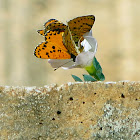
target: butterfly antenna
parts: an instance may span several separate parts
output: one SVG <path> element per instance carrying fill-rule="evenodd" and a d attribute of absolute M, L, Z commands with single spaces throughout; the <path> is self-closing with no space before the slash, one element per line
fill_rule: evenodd
<path fill-rule="evenodd" d="M 74 60 L 71 60 L 61 65 L 54 69 L 55 72 L 58 68 L 59 68 L 72 61 Z"/>

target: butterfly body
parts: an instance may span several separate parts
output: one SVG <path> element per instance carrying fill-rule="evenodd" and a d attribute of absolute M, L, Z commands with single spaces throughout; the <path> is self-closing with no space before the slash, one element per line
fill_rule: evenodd
<path fill-rule="evenodd" d="M 89 16 L 84 16 L 75 18 L 67 22 L 68 25 L 66 25 L 59 21 L 55 19 L 51 19 L 47 21 L 44 25 L 44 30 L 38 30 L 37 32 L 42 35 L 45 36 L 45 42 L 43 42 L 36 47 L 34 53 L 35 56 L 39 58 L 48 59 L 71 59 L 71 57 L 74 61 L 76 57 L 83 49 L 80 45 L 80 47 L 78 47 L 78 42 L 83 40 L 83 37 L 84 33 L 89 32 L 94 24 L 95 18 L 93 15 L 87 15 Z"/>

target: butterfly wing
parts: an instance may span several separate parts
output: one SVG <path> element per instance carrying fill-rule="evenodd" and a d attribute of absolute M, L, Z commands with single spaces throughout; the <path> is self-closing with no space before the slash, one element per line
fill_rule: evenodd
<path fill-rule="evenodd" d="M 85 35 L 83 34 L 90 31 L 94 23 L 95 19 L 96 18 L 92 15 L 87 15 L 89 16 L 84 16 L 75 18 L 69 21 L 68 24 L 68 25 L 64 32 L 63 37 L 63 41 L 66 47 L 69 51 L 72 54 L 76 56 L 83 50 L 83 48 L 81 45 L 79 48 L 78 44 L 79 40 L 82 41 L 83 39 L 83 37 L 81 36 Z"/>
<path fill-rule="evenodd" d="M 45 41 L 48 42 L 55 42 L 56 43 L 60 46 L 62 46 L 60 48 L 65 51 L 68 51 L 64 45 L 63 42 L 62 38 L 63 39 L 62 37 L 64 33 L 63 31 L 59 32 L 61 31 L 53 31 L 49 30 L 46 34 L 45 37 Z"/>
<path fill-rule="evenodd" d="M 55 31 L 48 31 L 46 35 L 45 36 L 45 42 L 43 42 L 40 44 L 35 48 L 34 55 L 39 58 L 50 59 L 70 59 L 71 57 L 71 56 L 68 52 L 68 51 L 64 45 L 63 43 L 62 36 L 62 34 L 65 32 Z"/>
<path fill-rule="evenodd" d="M 45 34 L 44 30 L 37 30 L 37 32 L 41 35 L 45 36 Z"/>
<path fill-rule="evenodd" d="M 45 28 L 50 24 L 56 22 L 60 22 L 56 19 L 49 19 L 48 21 L 44 23 L 44 28 Z"/>
<path fill-rule="evenodd" d="M 47 31 L 47 27 L 52 23 L 58 23 L 59 21 L 55 19 L 49 19 L 48 21 L 44 23 L 44 30 L 37 30 L 37 32 L 41 35 L 45 36 L 45 34 Z"/>
<path fill-rule="evenodd" d="M 45 36 L 46 33 L 50 30 L 64 31 L 66 27 L 66 25 L 59 21 L 55 19 L 51 19 L 47 21 L 44 25 L 44 30 L 37 30 L 37 32 L 41 35 Z"/>
<path fill-rule="evenodd" d="M 75 48 L 77 48 L 75 44 L 71 35 L 71 33 L 69 29 L 69 27 L 67 27 L 64 32 L 63 37 L 63 42 L 70 54 L 74 55 L 75 56 L 79 55 L 78 54 L 77 49 Z"/>
<path fill-rule="evenodd" d="M 71 57 L 71 55 L 67 52 L 61 49 L 61 45 L 60 47 L 57 43 L 51 42 L 43 42 L 40 44 L 35 48 L 34 55 L 39 58 L 46 59 L 70 59 Z"/>
<path fill-rule="evenodd" d="M 85 33 L 90 31 L 95 21 L 95 16 L 93 15 L 86 15 L 88 16 L 84 16 L 78 17 L 73 19 L 68 22 L 68 25 L 72 35 L 72 37 L 76 45 L 78 45 L 79 38 L 80 40 L 84 33 Z"/>
<path fill-rule="evenodd" d="M 49 19 L 48 21 L 44 23 L 44 30 L 37 30 L 37 32 L 41 35 L 45 36 L 46 29 L 49 24 L 56 22 L 58 22 L 58 20 L 54 19 Z"/>
<path fill-rule="evenodd" d="M 60 22 L 54 22 L 50 24 L 46 27 L 46 31 L 51 30 L 64 31 L 67 26 L 64 24 Z"/>

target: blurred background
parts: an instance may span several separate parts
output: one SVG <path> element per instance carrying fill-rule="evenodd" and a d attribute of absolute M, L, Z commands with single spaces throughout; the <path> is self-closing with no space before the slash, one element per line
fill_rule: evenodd
<path fill-rule="evenodd" d="M 48 63 L 47 60 L 36 58 L 33 54 L 34 48 L 45 39 L 37 33 L 36 30 L 43 29 L 43 25 L 47 20 L 51 18 L 55 18 L 65 23 L 69 20 L 78 16 L 82 16 L 91 14 L 95 15 L 96 19 L 95 23 L 92 29 L 93 31 L 93 35 L 98 42 L 98 49 L 96 55 L 97 60 L 99 61 L 103 69 L 103 72 L 106 78 L 106 81 L 116 81 L 125 80 L 140 81 L 140 15 L 139 17 L 140 9 L 140 0 L 134 0 L 136 1 L 128 0 L 69 0 L 0 0 L 0 85 L 27 86 L 41 86 L 49 84 L 54 83 L 60 84 L 74 81 L 70 75 L 73 74 L 82 77 L 82 74 L 88 73 L 83 69 L 62 70 L 61 68 L 56 71 L 54 71 Z"/>

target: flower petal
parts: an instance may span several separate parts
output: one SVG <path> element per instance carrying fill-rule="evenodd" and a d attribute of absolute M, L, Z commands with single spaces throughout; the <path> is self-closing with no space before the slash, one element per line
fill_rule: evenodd
<path fill-rule="evenodd" d="M 83 35 L 84 39 L 81 43 L 82 46 L 84 47 L 83 52 L 82 52 L 76 56 L 75 63 L 73 66 L 74 67 L 83 67 L 91 65 L 93 59 L 97 50 L 97 42 L 95 38 L 93 37 L 92 36 L 92 30 L 90 30 L 90 31 L 86 33 Z"/>
<path fill-rule="evenodd" d="M 85 38 L 81 43 L 82 46 L 84 46 L 84 51 L 87 52 L 85 51 L 90 51 L 96 53 L 97 49 L 97 43 L 96 39 L 90 36 L 86 36 L 83 38 Z"/>
<path fill-rule="evenodd" d="M 86 51 L 84 52 L 89 51 L 96 53 L 97 49 L 97 42 L 95 38 L 93 37 L 92 36 L 92 30 L 90 30 L 90 31 L 86 33 L 83 35 L 84 39 L 81 43 L 81 44 L 84 48 L 85 49 L 82 51 Z"/>
<path fill-rule="evenodd" d="M 90 65 L 91 65 L 93 59 L 95 55 L 95 53 L 94 52 L 86 51 L 88 52 L 83 52 L 77 55 L 79 56 L 76 57 L 75 66 L 84 67 Z"/>
<path fill-rule="evenodd" d="M 74 64 L 73 59 L 50 59 L 49 58 L 48 63 L 50 63 L 50 64 L 53 68 L 66 67 L 66 68 L 72 66 Z"/>

